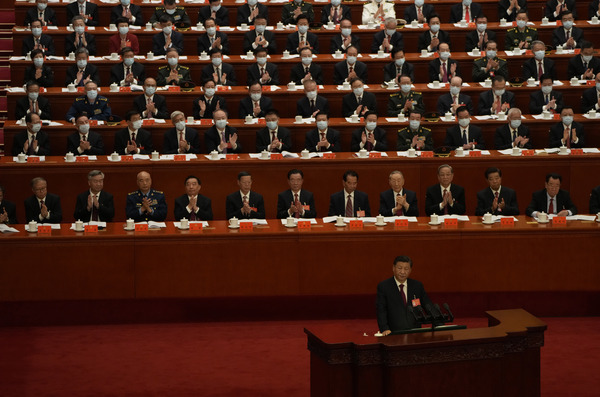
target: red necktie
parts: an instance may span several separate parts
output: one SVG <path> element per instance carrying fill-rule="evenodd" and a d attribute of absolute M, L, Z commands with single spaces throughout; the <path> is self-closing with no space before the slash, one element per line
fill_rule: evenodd
<path fill-rule="evenodd" d="M 543 70 L 542 63 L 540 60 L 538 63 L 538 80 L 540 79 L 543 74 Z"/>
<path fill-rule="evenodd" d="M 501 113 L 502 111 L 502 106 L 501 97 L 497 96 L 497 107 L 496 111 L 497 113 Z"/>
<path fill-rule="evenodd" d="M 567 134 L 567 138 L 565 143 L 567 148 L 570 148 L 571 141 L 571 137 L 570 128 L 566 128 L 565 131 Z"/>
<path fill-rule="evenodd" d="M 395 215 L 398 216 L 402 216 L 403 214 L 403 208 L 399 208 L 401 209 L 397 210 Z M 401 196 L 398 192 L 396 198 L 399 198 Z"/>
<path fill-rule="evenodd" d="M 335 23 L 338 23 L 338 17 L 339 19 L 338 12 L 338 7 L 335 7 L 332 21 Z"/>
<path fill-rule="evenodd" d="M 448 83 L 448 77 L 446 65 L 446 62 L 443 62 L 442 65 L 442 69 L 443 73 L 442 78 L 442 82 L 446 83 L 447 81 Z"/>
<path fill-rule="evenodd" d="M 465 8 L 465 20 L 468 22 L 470 22 L 471 18 L 470 17 L 469 7 L 467 5 Z"/>
<path fill-rule="evenodd" d="M 448 193 L 447 189 L 444 189 L 443 194 L 443 199 L 447 199 L 446 198 L 448 194 Z M 447 204 L 444 208 L 444 215 L 447 215 L 448 213 L 448 206 Z"/>
<path fill-rule="evenodd" d="M 400 290 L 400 294 L 401 294 L 404 306 L 408 305 L 407 304 L 407 300 L 404 291 L 404 284 L 400 284 L 399 286 Z"/>
<path fill-rule="evenodd" d="M 296 192 L 294 195 L 294 206 L 296 207 L 296 211 L 294 215 L 296 219 L 297 218 L 300 218 L 300 213 L 298 207 L 299 209 L 300 204 L 299 200 L 298 195 Z"/>
<path fill-rule="evenodd" d="M 324 133 L 320 133 L 321 139 L 322 141 L 326 139 L 325 138 L 326 134 Z M 325 146 L 321 146 L 320 149 L 320 151 L 324 151 L 326 150 Z"/>
<path fill-rule="evenodd" d="M 368 152 L 369 151 L 373 150 L 373 145 L 368 139 L 367 142 L 365 144 L 365 148 Z M 370 138 L 372 133 L 367 133 L 367 138 Z"/>
<path fill-rule="evenodd" d="M 193 208 L 191 213 L 190 211 L 190 220 L 193 221 L 197 220 L 197 217 L 194 211 L 193 212 Z"/>
<path fill-rule="evenodd" d="M 554 207 L 553 202 L 554 198 L 550 198 L 550 202 L 548 208 L 548 213 L 550 214 L 554 214 Z"/>
<path fill-rule="evenodd" d="M 353 208 L 352 200 L 351 195 L 348 195 L 347 197 L 347 201 L 346 205 L 345 214 L 346 217 L 352 217 L 354 213 Z"/>
<path fill-rule="evenodd" d="M 94 221 L 99 221 L 99 219 L 98 208 L 97 208 L 94 203 L 92 206 L 91 216 L 91 220 Z M 94 195 L 93 199 L 97 199 L 97 195 Z"/>
<path fill-rule="evenodd" d="M 499 193 L 496 191 L 494 194 L 496 200 L 499 200 Z M 497 210 L 498 212 L 502 212 L 502 210 L 498 205 Z"/>

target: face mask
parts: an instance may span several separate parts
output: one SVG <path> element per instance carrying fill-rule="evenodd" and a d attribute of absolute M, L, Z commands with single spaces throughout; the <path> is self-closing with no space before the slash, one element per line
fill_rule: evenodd
<path fill-rule="evenodd" d="M 583 55 L 582 57 L 584 61 L 589 63 L 592 60 L 593 56 L 591 55 Z"/>
<path fill-rule="evenodd" d="M 372 131 L 377 127 L 377 122 L 370 121 L 366 123 L 366 126 L 367 130 Z"/>
<path fill-rule="evenodd" d="M 353 92 L 356 96 L 360 96 L 363 95 L 364 89 L 364 87 L 353 88 Z"/>
<path fill-rule="evenodd" d="M 171 9 L 165 9 L 166 13 L 170 15 L 173 15 L 175 12 L 175 8 Z"/>
<path fill-rule="evenodd" d="M 221 8 L 221 5 L 217 5 L 219 6 L 212 6 L 210 7 L 212 12 L 216 12 L 220 10 L 219 9 Z"/>
<path fill-rule="evenodd" d="M 257 63 L 262 66 L 266 64 L 267 62 L 267 58 L 265 57 L 257 57 Z"/>
<path fill-rule="evenodd" d="M 377 3 L 380 3 L 384 0 L 375 0 Z"/>
<path fill-rule="evenodd" d="M 125 66 L 131 66 L 134 62 L 134 58 L 124 58 L 124 59 L 123 63 L 124 61 Z"/>
<path fill-rule="evenodd" d="M 80 132 L 84 134 L 87 134 L 89 132 L 90 126 L 89 124 L 82 124 L 78 126 L 79 133 Z"/>
<path fill-rule="evenodd" d="M 341 0 L 331 0 L 331 4 L 336 7 L 340 5 L 341 4 Z"/>
<path fill-rule="evenodd" d="M 36 67 L 41 67 L 43 65 L 44 61 L 44 59 L 39 57 L 37 57 L 33 59 L 33 62 Z"/>
<path fill-rule="evenodd" d="M 487 24 L 483 23 L 479 24 L 477 24 L 477 30 L 482 33 L 487 29 Z"/>
<path fill-rule="evenodd" d="M 502 90 L 494 90 L 495 95 L 500 97 L 505 94 L 505 89 L 500 89 Z"/>
<path fill-rule="evenodd" d="M 207 26 L 206 31 L 209 36 L 214 36 L 216 32 L 216 27 L 208 27 Z"/>
<path fill-rule="evenodd" d="M 143 123 L 142 120 L 136 120 L 138 121 L 134 121 L 132 124 L 134 130 L 137 130 L 141 128 Z"/>
<path fill-rule="evenodd" d="M 299 25 L 298 27 L 298 31 L 302 34 L 306 34 L 308 30 L 308 25 Z"/>
<path fill-rule="evenodd" d="M 464 6 L 470 6 L 472 2 L 472 0 L 463 0 L 463 2 L 462 2 Z"/>
<path fill-rule="evenodd" d="M 248 0 L 248 4 L 251 6 L 255 6 L 256 5 L 258 1 L 256 0 Z"/>
<path fill-rule="evenodd" d="M 386 34 L 390 36 L 392 36 L 396 31 L 396 29 L 386 29 Z"/>
<path fill-rule="evenodd" d="M 176 130 L 183 131 L 185 127 L 185 122 L 183 121 L 179 121 L 175 123 Z"/>
<path fill-rule="evenodd" d="M 438 24 L 434 24 L 430 25 L 430 28 L 431 32 L 436 33 L 440 30 L 440 25 Z"/>
<path fill-rule="evenodd" d="M 357 57 L 355 56 L 347 56 L 347 62 L 352 65 L 356 63 L 357 59 Z"/>
<path fill-rule="evenodd" d="M 84 69 L 87 65 L 87 60 L 77 60 L 77 65 L 79 69 Z"/>
<path fill-rule="evenodd" d="M 224 129 L 225 128 L 227 124 L 227 120 L 226 120 L 220 119 L 222 120 L 216 120 L 215 123 L 216 127 L 220 129 Z"/>
<path fill-rule="evenodd" d="M 341 34 L 345 37 L 350 36 L 351 34 L 351 28 L 342 28 L 341 30 Z"/>
<path fill-rule="evenodd" d="M 124 6 L 129 6 L 130 4 L 130 0 L 121 0 L 121 4 Z"/>
<path fill-rule="evenodd" d="M 38 99 L 39 93 L 37 92 L 29 92 L 28 94 L 28 98 L 32 101 L 36 101 Z"/>
<path fill-rule="evenodd" d="M 517 129 L 519 128 L 521 124 L 521 120 L 519 119 L 515 119 L 517 120 L 512 120 L 511 119 L 510 124 L 513 129 Z"/>
<path fill-rule="evenodd" d="M 543 60 L 545 55 L 545 51 L 541 50 L 539 50 L 534 52 L 535 58 L 537 60 Z"/>
<path fill-rule="evenodd" d="M 460 93 L 461 87 L 454 86 L 450 86 L 450 91 L 451 95 L 458 95 Z"/>
<path fill-rule="evenodd" d="M 600 84 L 598 83 L 596 83 L 596 88 L 599 92 L 600 90 Z"/>
<path fill-rule="evenodd" d="M 568 20 L 564 22 L 563 23 L 564 28 L 568 30 L 572 28 L 573 26 L 573 21 L 569 20 Z"/>
<path fill-rule="evenodd" d="M 316 122 L 317 128 L 320 130 L 324 130 L 326 129 L 328 125 L 328 121 L 322 120 Z"/>
<path fill-rule="evenodd" d="M 44 11 L 47 7 L 47 3 L 39 3 L 38 2 L 37 7 L 40 11 Z"/>
<path fill-rule="evenodd" d="M 523 20 L 517 20 L 517 27 L 521 29 L 525 28 L 527 23 L 527 21 Z"/>
<path fill-rule="evenodd" d="M 266 25 L 255 25 L 255 28 L 256 32 L 261 34 L 265 32 L 266 28 Z"/>
<path fill-rule="evenodd" d="M 418 129 L 420 125 L 420 121 L 418 120 L 410 120 L 409 123 L 410 129 L 415 130 L 417 130 Z"/>
<path fill-rule="evenodd" d="M 468 118 L 463 118 L 458 120 L 460 126 L 464 128 L 468 126 L 470 122 L 470 119 Z"/>
<path fill-rule="evenodd" d="M 414 4 L 418 7 L 422 7 L 424 3 L 424 0 L 415 0 Z"/>
<path fill-rule="evenodd" d="M 156 91 L 156 87 L 152 86 L 149 86 L 145 87 L 145 92 L 147 96 L 153 96 Z"/>
<path fill-rule="evenodd" d="M 222 61 L 221 57 L 216 57 L 211 59 L 212 64 L 217 67 L 221 65 Z"/>
<path fill-rule="evenodd" d="M 41 123 L 35 123 L 37 124 L 32 124 L 31 131 L 35 133 L 39 132 L 41 128 Z"/>
<path fill-rule="evenodd" d="M 169 57 L 168 59 L 167 57 L 168 64 L 173 67 L 174 65 L 175 67 L 178 63 L 178 58 L 174 57 Z"/>
<path fill-rule="evenodd" d="M 317 91 L 309 91 L 305 93 L 307 94 L 306 95 L 309 100 L 314 100 L 317 96 Z"/>
<path fill-rule="evenodd" d="M 410 92 L 411 88 L 411 85 L 409 84 L 403 84 L 400 86 L 402 93 L 406 94 Z"/>
<path fill-rule="evenodd" d="M 562 119 L 563 123 L 568 126 L 573 122 L 573 117 L 571 116 L 564 116 Z"/>
<path fill-rule="evenodd" d="M 251 93 L 251 95 L 250 96 L 253 101 L 259 101 L 261 98 L 261 93 Z"/>
<path fill-rule="evenodd" d="M 205 91 L 205 95 L 208 97 L 212 97 L 215 93 L 215 88 L 206 88 Z"/>
<path fill-rule="evenodd" d="M 32 28 L 32 34 L 37 37 L 41 36 L 42 32 L 42 28 L 36 27 L 34 28 Z"/>
<path fill-rule="evenodd" d="M 87 0 L 78 0 L 79 3 L 83 3 Z"/>
<path fill-rule="evenodd" d="M 306 66 L 310 65 L 312 61 L 312 57 L 302 57 L 302 61 L 301 59 L 302 64 Z"/>
<path fill-rule="evenodd" d="M 395 59 L 395 62 L 396 66 L 401 67 L 402 67 L 405 61 L 405 58 L 397 58 L 399 59 Z"/>
<path fill-rule="evenodd" d="M 266 123 L 269 130 L 275 130 L 277 128 L 278 124 L 278 122 L 276 121 L 267 121 L 267 123 Z"/>
<path fill-rule="evenodd" d="M 171 34 L 172 30 L 172 26 L 164 26 L 162 30 L 164 34 L 169 35 Z"/>
<path fill-rule="evenodd" d="M 83 26 L 78 26 L 74 27 L 75 32 L 78 34 L 83 34 L 85 31 L 85 27 Z"/>
<path fill-rule="evenodd" d="M 542 86 L 541 89 L 544 95 L 546 95 L 550 94 L 552 90 L 552 86 Z"/>
<path fill-rule="evenodd" d="M 486 52 L 486 56 L 491 59 L 491 58 L 495 58 L 497 54 L 497 51 L 495 50 L 487 50 Z"/>
<path fill-rule="evenodd" d="M 450 57 L 450 53 L 446 51 L 442 52 L 440 52 L 439 55 L 440 59 L 441 59 L 445 61 Z"/>
<path fill-rule="evenodd" d="M 92 101 L 96 99 L 98 94 L 97 90 L 90 90 L 86 92 L 87 98 Z"/>
<path fill-rule="evenodd" d="M 126 35 L 128 33 L 129 29 L 128 25 L 127 27 L 119 27 L 119 31 L 120 35 Z"/>

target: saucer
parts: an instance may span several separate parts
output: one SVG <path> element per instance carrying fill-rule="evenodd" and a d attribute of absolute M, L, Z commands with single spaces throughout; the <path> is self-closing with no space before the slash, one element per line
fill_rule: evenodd
<path fill-rule="evenodd" d="M 385 222 L 381 223 L 375 223 L 375 226 L 385 226 L 388 224 Z"/>
<path fill-rule="evenodd" d="M 27 225 L 26 224 L 25 229 L 26 231 L 30 233 L 36 233 L 38 232 L 37 227 L 33 230 L 29 230 L 29 226 Z"/>
<path fill-rule="evenodd" d="M 543 221 L 542 221 L 538 219 L 537 222 L 541 224 L 546 224 L 550 222 L 549 220 Z"/>
<path fill-rule="evenodd" d="M 335 223 L 334 226 L 339 227 L 344 227 L 346 226 L 345 222 L 344 224 L 341 224 Z"/>
<path fill-rule="evenodd" d="M 569 153 L 561 153 L 559 152 L 556 154 L 564 156 L 571 154 Z"/>
<path fill-rule="evenodd" d="M 453 156 L 461 158 L 463 157 L 467 157 L 467 155 L 466 154 L 460 155 L 456 154 Z"/>
<path fill-rule="evenodd" d="M 64 161 L 68 163 L 75 162 L 77 161 L 75 159 L 69 160 L 65 159 Z"/>
<path fill-rule="evenodd" d="M 482 224 L 487 225 L 491 225 L 495 223 L 494 221 L 486 222 L 487 221 L 482 221 Z"/>
<path fill-rule="evenodd" d="M 516 157 L 521 156 L 521 153 L 515 154 L 516 153 L 512 153 L 509 155 Z"/>
<path fill-rule="evenodd" d="M 134 231 L 135 229 L 135 225 L 133 228 L 129 228 L 125 226 L 122 228 L 127 231 Z"/>
<path fill-rule="evenodd" d="M 429 225 L 433 226 L 437 226 L 442 224 L 442 222 L 432 223 L 434 222 L 428 222 Z"/>
<path fill-rule="evenodd" d="M 180 226 L 177 228 L 180 230 L 189 230 L 189 226 L 185 228 L 184 228 Z"/>
<path fill-rule="evenodd" d="M 159 161 L 162 159 L 158 158 L 160 159 L 154 159 L 150 158 L 150 161 Z"/>
<path fill-rule="evenodd" d="M 228 228 L 233 229 L 237 229 L 241 227 L 238 225 L 236 226 L 232 225 L 228 225 Z"/>
<path fill-rule="evenodd" d="M 298 226 L 296 224 L 292 225 L 289 225 L 285 224 L 284 226 L 288 228 L 294 228 Z"/>

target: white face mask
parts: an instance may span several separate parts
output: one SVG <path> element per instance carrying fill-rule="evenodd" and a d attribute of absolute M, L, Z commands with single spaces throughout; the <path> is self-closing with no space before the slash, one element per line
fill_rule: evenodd
<path fill-rule="evenodd" d="M 250 96 L 253 101 L 259 101 L 261 98 L 261 93 L 251 93 Z"/>
<path fill-rule="evenodd" d="M 360 96 L 363 95 L 364 91 L 364 87 L 353 88 L 353 92 L 356 96 Z"/>
<path fill-rule="evenodd" d="M 137 121 L 133 121 L 132 126 L 134 130 L 137 130 L 141 128 L 143 123 L 142 120 L 135 120 Z"/>
<path fill-rule="evenodd" d="M 124 61 L 125 66 L 131 66 L 134 62 L 134 58 L 128 57 L 129 58 L 124 58 L 123 63 Z"/>
<path fill-rule="evenodd" d="M 464 128 L 468 126 L 470 122 L 470 119 L 468 118 L 463 118 L 458 120 L 460 126 Z"/>
<path fill-rule="evenodd" d="M 44 59 L 41 57 L 37 57 L 33 59 L 33 62 L 36 67 L 42 67 L 44 62 Z"/>
<path fill-rule="evenodd" d="M 458 95 L 460 93 L 461 87 L 455 86 L 450 86 L 450 91 L 451 95 Z"/>
<path fill-rule="evenodd" d="M 211 7 L 211 12 L 216 12 L 220 10 L 221 6 L 222 5 L 218 5 L 216 6 L 211 6 L 210 9 Z"/>
<path fill-rule="evenodd" d="M 505 93 L 505 89 L 501 89 L 499 90 L 494 90 L 494 94 L 497 96 L 501 97 Z"/>
<path fill-rule="evenodd" d="M 326 129 L 328 125 L 328 121 L 324 120 L 320 120 L 316 122 L 317 128 L 320 130 L 324 130 Z"/>
<path fill-rule="evenodd" d="M 205 96 L 210 97 L 214 96 L 215 92 L 215 88 L 207 88 L 203 91 L 205 91 Z"/>
<path fill-rule="evenodd" d="M 47 7 L 47 3 L 39 3 L 38 2 L 37 7 L 40 11 L 44 11 Z"/>
<path fill-rule="evenodd" d="M 89 132 L 90 126 L 87 122 L 86 124 L 82 124 L 78 126 L 78 130 L 83 134 L 87 134 Z"/>
<path fill-rule="evenodd" d="M 355 64 L 357 60 L 357 57 L 355 56 L 347 56 L 347 62 L 351 65 Z"/>
<path fill-rule="evenodd" d="M 145 87 L 145 92 L 147 96 L 152 96 L 156 91 L 156 87 L 152 86 L 149 86 Z"/>
<path fill-rule="evenodd" d="M 39 95 L 39 93 L 37 92 L 29 92 L 28 94 L 28 98 L 32 101 L 36 101 L 38 99 Z"/>
<path fill-rule="evenodd" d="M 366 126 L 367 130 L 372 131 L 377 127 L 377 122 L 375 121 L 368 121 L 367 123 L 366 121 Z"/>
<path fill-rule="evenodd" d="M 550 94 L 552 90 L 552 86 L 542 86 L 541 89 L 544 95 L 546 95 Z"/>
<path fill-rule="evenodd" d="M 298 31 L 302 34 L 306 34 L 308 30 L 308 25 L 299 25 L 298 27 Z"/>
<path fill-rule="evenodd" d="M 308 66 L 310 65 L 312 61 L 312 57 L 302 57 L 301 61 L 304 66 Z"/>
<path fill-rule="evenodd" d="M 123 6 L 129 6 L 130 4 L 130 0 L 122 0 L 120 1 Z"/>
<path fill-rule="evenodd" d="M 175 123 L 175 126 L 178 131 L 183 131 L 185 127 L 185 122 L 183 121 L 179 121 Z"/>
<path fill-rule="evenodd" d="M 167 35 L 170 35 L 172 31 L 172 26 L 168 25 L 170 26 L 166 26 L 162 28 L 163 33 Z"/>
<path fill-rule="evenodd" d="M 568 20 L 564 22 L 563 23 L 564 28 L 568 30 L 572 28 L 574 23 L 572 20 Z"/>
<path fill-rule="evenodd" d="M 38 27 L 34 27 L 36 28 L 32 28 L 32 34 L 36 37 L 37 37 L 41 36 L 42 32 L 42 28 Z"/>
<path fill-rule="evenodd" d="M 480 23 L 482 24 L 477 24 L 477 30 L 481 33 L 485 32 L 485 31 L 487 28 L 487 24 L 485 23 Z"/>
<path fill-rule="evenodd" d="M 255 6 L 257 4 L 258 0 L 248 0 L 248 4 L 251 6 Z"/>
<path fill-rule="evenodd" d="M 128 33 L 129 29 L 129 27 L 127 26 L 121 26 L 123 27 L 119 27 L 119 31 L 120 35 L 126 35 Z"/>
<path fill-rule="evenodd" d="M 211 36 L 215 35 L 216 31 L 216 28 L 214 27 L 208 27 L 207 26 L 206 31 L 209 36 Z"/>
<path fill-rule="evenodd" d="M 96 90 L 88 90 L 86 93 L 87 98 L 92 101 L 96 99 L 98 94 L 98 91 Z"/>
<path fill-rule="evenodd" d="M 221 65 L 222 61 L 221 57 L 215 57 L 211 59 L 212 64 L 217 67 L 219 67 Z"/>
<path fill-rule="evenodd" d="M 403 84 L 400 86 L 402 93 L 406 94 L 410 92 L 411 88 L 411 85 L 409 84 Z"/>
<path fill-rule="evenodd" d="M 566 116 L 562 117 L 562 120 L 565 125 L 570 126 L 572 124 L 573 120 L 573 116 Z"/>
<path fill-rule="evenodd" d="M 262 25 L 262 24 L 260 25 L 255 25 L 255 28 L 256 32 L 261 34 L 265 32 L 266 28 L 266 25 Z"/>
<path fill-rule="evenodd" d="M 486 56 L 491 59 L 496 57 L 497 53 L 497 51 L 495 50 L 490 50 L 486 51 Z"/>
<path fill-rule="evenodd" d="M 76 62 L 79 69 L 85 69 L 87 65 L 87 60 L 77 60 L 77 62 Z"/>
<path fill-rule="evenodd" d="M 278 122 L 276 121 L 267 121 L 266 124 L 269 130 L 275 130 L 278 126 Z"/>
<path fill-rule="evenodd" d="M 418 7 L 422 7 L 424 3 L 424 0 L 415 0 L 414 4 Z"/>
<path fill-rule="evenodd" d="M 32 124 L 31 129 L 32 132 L 34 133 L 38 133 L 40 131 L 41 127 L 41 123 L 34 123 L 36 124 Z"/>
<path fill-rule="evenodd" d="M 347 37 L 351 35 L 351 28 L 342 28 L 341 30 L 341 34 L 345 37 Z M 40 33 L 41 35 L 41 32 Z"/>
<path fill-rule="evenodd" d="M 83 26 L 75 26 L 74 29 L 75 32 L 80 35 L 81 33 L 82 35 L 85 31 L 85 27 Z"/>
<path fill-rule="evenodd" d="M 333 6 L 335 6 L 336 7 L 340 5 L 341 4 L 341 0 L 331 0 L 332 7 Z"/>
<path fill-rule="evenodd" d="M 405 61 L 405 58 L 399 58 L 395 59 L 395 63 L 397 65 L 395 66 L 402 67 Z"/>
<path fill-rule="evenodd" d="M 536 60 L 540 61 L 544 59 L 545 55 L 545 51 L 541 50 L 539 50 L 534 52 L 535 58 Z"/>
<path fill-rule="evenodd" d="M 257 62 L 260 66 L 264 66 L 267 62 L 267 58 L 265 57 L 257 57 Z"/>
<path fill-rule="evenodd" d="M 438 24 L 434 24 L 430 25 L 430 28 L 431 32 L 436 33 L 440 30 L 440 25 Z"/>
<path fill-rule="evenodd" d="M 513 129 L 517 129 L 519 128 L 521 124 L 521 120 L 519 119 L 515 119 L 517 120 L 512 120 L 511 119 L 510 124 Z"/>
<path fill-rule="evenodd" d="M 444 51 L 442 52 L 440 52 L 439 55 L 440 59 L 444 60 L 445 62 L 450 56 L 450 52 Z"/>
<path fill-rule="evenodd" d="M 584 61 L 589 63 L 592 60 L 593 56 L 591 55 L 582 55 L 582 57 Z"/>
<path fill-rule="evenodd" d="M 418 120 L 410 120 L 409 123 L 410 129 L 415 130 L 417 130 L 420 126 L 420 121 Z"/>
<path fill-rule="evenodd" d="M 166 13 L 170 15 L 173 15 L 175 12 L 175 8 L 171 8 L 173 9 L 165 9 Z"/>
<path fill-rule="evenodd" d="M 472 0 L 463 0 L 462 2 L 465 7 L 470 6 L 472 2 Z"/>
<path fill-rule="evenodd" d="M 521 29 L 525 28 L 527 24 L 527 21 L 523 20 L 519 20 L 515 21 L 517 22 L 517 27 Z"/>
<path fill-rule="evenodd" d="M 307 90 L 306 95 L 309 100 L 314 100 L 317 96 L 317 92 L 316 90 L 314 91 L 308 91 Z"/>
<path fill-rule="evenodd" d="M 225 128 L 227 124 L 227 120 L 222 119 L 220 120 L 216 120 L 215 123 L 216 127 L 220 129 L 224 129 Z"/>
<path fill-rule="evenodd" d="M 168 57 L 167 60 L 168 64 L 173 67 L 174 65 L 175 67 L 178 63 L 178 58 L 176 57 Z"/>

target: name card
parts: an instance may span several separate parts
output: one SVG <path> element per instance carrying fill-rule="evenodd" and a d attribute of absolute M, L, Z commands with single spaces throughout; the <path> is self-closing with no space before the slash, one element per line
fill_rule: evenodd
<path fill-rule="evenodd" d="M 311 222 L 307 220 L 299 220 L 297 223 L 297 225 L 298 229 L 307 230 L 307 229 L 311 229 Z"/>
<path fill-rule="evenodd" d="M 186 156 L 182 154 L 176 154 L 178 155 L 174 155 L 174 161 L 186 161 Z"/>
<path fill-rule="evenodd" d="M 190 223 L 189 226 L 189 230 L 194 231 L 202 231 L 203 229 L 203 224 L 201 223 Z"/>
<path fill-rule="evenodd" d="M 77 156 L 75 160 L 77 161 L 75 162 L 89 162 L 89 158 L 86 156 Z"/>
<path fill-rule="evenodd" d="M 500 222 L 501 226 L 514 226 L 514 218 L 510 217 L 508 218 L 501 218 Z"/>
<path fill-rule="evenodd" d="M 144 231 L 148 231 L 148 224 L 135 224 L 135 231 L 138 232 Z"/>
<path fill-rule="evenodd" d="M 226 160 L 236 160 L 240 157 L 236 154 L 226 154 Z"/>
<path fill-rule="evenodd" d="M 30 156 L 27 158 L 27 162 L 30 163 L 38 163 L 40 162 L 40 158 L 38 157 L 34 157 Z"/>
<path fill-rule="evenodd" d="M 350 220 L 349 224 L 349 228 L 352 229 L 363 229 L 363 221 L 361 220 Z"/>
<path fill-rule="evenodd" d="M 123 155 L 125 156 L 121 156 L 121 161 L 128 162 L 133 162 L 134 160 L 132 155 Z"/>
<path fill-rule="evenodd" d="M 572 149 L 571 150 L 571 155 L 582 155 L 584 154 L 583 149 L 579 148 L 574 148 Z"/>
<path fill-rule="evenodd" d="M 419 157 L 426 158 L 432 158 L 433 156 L 433 151 L 421 151 L 421 156 Z"/>
<path fill-rule="evenodd" d="M 408 219 L 396 219 L 394 223 L 395 227 L 408 227 Z"/>
<path fill-rule="evenodd" d="M 558 225 L 563 226 L 567 224 L 566 217 L 564 216 L 556 216 L 552 218 L 552 224 L 554 225 Z"/>
<path fill-rule="evenodd" d="M 94 225 L 96 224 L 92 225 L 84 225 L 84 232 L 87 233 L 97 233 L 98 231 L 98 225 Z"/>
<path fill-rule="evenodd" d="M 458 225 L 458 219 L 454 218 L 446 218 L 444 221 L 444 226 L 447 227 L 456 228 Z"/>
<path fill-rule="evenodd" d="M 595 86 L 595 80 L 586 80 L 586 85 L 589 86 Z"/>
<path fill-rule="evenodd" d="M 181 90 L 182 89 L 178 86 L 169 86 L 168 89 L 169 92 L 180 92 Z"/>
<path fill-rule="evenodd" d="M 240 230 L 244 230 L 249 231 L 253 230 L 253 223 L 251 222 L 240 222 Z"/>
<path fill-rule="evenodd" d="M 358 210 L 356 214 L 357 217 L 365 217 L 365 211 L 363 210 Z"/>
<path fill-rule="evenodd" d="M 380 158 L 382 157 L 381 153 L 377 152 L 370 152 L 369 154 L 369 158 Z"/>
<path fill-rule="evenodd" d="M 475 151 L 470 151 L 469 154 L 470 157 L 480 157 L 482 156 L 481 151 L 477 151 L 479 150 Z"/>
<path fill-rule="evenodd" d="M 153 119 L 143 119 L 143 124 L 141 125 L 146 126 L 151 126 L 155 124 L 155 120 Z"/>
<path fill-rule="evenodd" d="M 271 153 L 270 158 L 272 160 L 281 160 L 283 159 L 283 155 L 280 153 Z"/>
<path fill-rule="evenodd" d="M 77 88 L 77 92 L 79 93 L 83 93 L 84 91 L 84 87 L 82 86 L 78 86 Z"/>
<path fill-rule="evenodd" d="M 528 149 L 526 150 L 522 150 L 521 152 L 522 156 L 533 156 L 535 155 L 535 151 L 532 149 Z"/>
<path fill-rule="evenodd" d="M 228 91 L 229 87 L 227 86 L 217 86 L 217 89 L 216 87 L 217 92 L 224 92 Z"/>
<path fill-rule="evenodd" d="M 52 230 L 50 225 L 38 225 L 38 234 L 51 234 L 51 230 Z"/>
<path fill-rule="evenodd" d="M 92 119 L 89 120 L 89 125 L 92 126 L 98 126 L 98 120 Z"/>
<path fill-rule="evenodd" d="M 212 125 L 213 123 L 212 119 L 201 119 L 200 122 L 201 125 Z"/>
<path fill-rule="evenodd" d="M 326 159 L 335 159 L 336 157 L 335 153 L 323 153 L 323 158 Z"/>
<path fill-rule="evenodd" d="M 258 121 L 258 125 L 266 125 L 266 120 L 263 118 L 259 118 Z"/>

